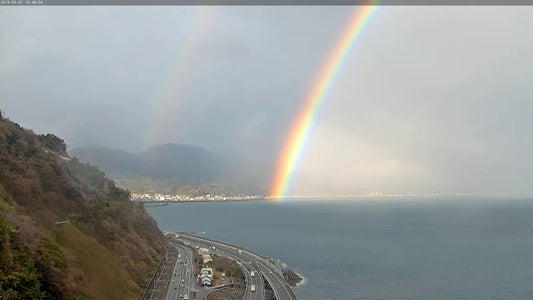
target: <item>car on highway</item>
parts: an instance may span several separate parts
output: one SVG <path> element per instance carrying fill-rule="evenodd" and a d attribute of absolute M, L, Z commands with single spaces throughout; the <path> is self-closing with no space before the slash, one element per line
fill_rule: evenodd
<path fill-rule="evenodd" d="M 255 292 L 256 291 L 256 287 L 253 283 L 250 288 L 251 292 Z"/>

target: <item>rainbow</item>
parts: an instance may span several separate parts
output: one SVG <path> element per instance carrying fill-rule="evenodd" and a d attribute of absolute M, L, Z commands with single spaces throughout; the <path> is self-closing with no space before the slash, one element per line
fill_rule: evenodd
<path fill-rule="evenodd" d="M 363 6 L 356 8 L 353 15 L 345 31 L 341 36 L 339 41 L 333 49 L 315 81 L 290 131 L 279 157 L 277 168 L 272 183 L 270 191 L 271 199 L 280 200 L 285 196 L 288 187 L 289 187 L 292 175 L 302 155 L 303 150 L 319 109 L 326 98 L 326 95 L 350 51 L 351 47 L 361 35 L 366 25 L 378 9 L 377 5 Z"/>
<path fill-rule="evenodd" d="M 221 7 L 213 6 L 201 6 L 191 8 L 190 17 L 185 22 L 192 30 L 189 35 L 193 40 L 186 42 L 176 50 L 176 55 L 167 65 L 167 73 L 161 86 L 157 91 L 155 96 L 153 108 L 151 112 L 151 127 L 148 128 L 145 142 L 148 147 L 156 145 L 167 140 L 166 133 L 177 130 L 172 126 L 175 120 L 179 116 L 181 100 L 180 97 L 182 91 L 190 81 L 189 77 L 193 68 L 192 64 L 197 57 L 201 46 L 201 41 L 206 40 L 208 35 L 211 31 L 217 18 L 221 11 Z"/>

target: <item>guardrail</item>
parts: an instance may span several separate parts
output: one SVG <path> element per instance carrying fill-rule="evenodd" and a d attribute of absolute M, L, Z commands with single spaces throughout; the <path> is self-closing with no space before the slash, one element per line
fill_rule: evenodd
<path fill-rule="evenodd" d="M 168 247 L 167 247 L 164 252 L 164 255 L 162 256 L 157 268 L 152 277 L 150 281 L 141 298 L 143 300 L 145 300 L 149 290 L 152 285 L 154 281 L 155 277 L 160 269 L 163 262 L 168 252 Z"/>
<path fill-rule="evenodd" d="M 226 246 L 238 251 L 239 250 L 243 250 L 247 252 L 273 266 L 275 265 L 273 261 L 268 258 L 247 249 L 230 244 L 223 242 L 218 241 L 202 237 L 197 237 L 193 235 L 191 235 L 187 233 L 181 232 L 176 233 L 179 235 L 183 235 L 192 239 L 205 240 L 212 242 L 212 243 Z"/>
<path fill-rule="evenodd" d="M 211 290 L 204 296 L 204 300 L 207 300 L 207 297 L 211 294 L 222 289 L 224 289 L 233 285 L 231 284 L 227 285 L 219 286 L 211 288 L 213 290 Z"/>
<path fill-rule="evenodd" d="M 234 245 L 223 242 L 221 242 L 202 237 L 198 237 L 194 236 L 184 233 L 177 233 L 178 235 L 182 235 L 190 239 L 200 241 L 204 240 L 209 242 L 213 244 L 220 245 L 227 247 L 236 251 L 244 251 L 248 254 L 257 258 L 260 265 L 263 262 L 269 264 L 271 268 L 275 269 L 275 263 L 268 258 L 258 254 L 252 251 L 250 251 L 241 247 L 238 247 Z M 280 276 L 277 272 L 272 272 L 272 276 L 277 278 L 280 282 L 286 283 L 284 278 Z M 289 290 L 286 291 L 295 298 L 295 297 L 292 291 L 289 286 Z M 272 288 L 276 298 L 279 299 L 279 295 L 276 293 L 276 289 Z M 263 265 L 264 268 L 268 269 L 268 266 Z M 264 278 L 268 281 L 266 277 Z M 266 274 L 264 275 L 271 276 Z M 272 283 L 269 284 L 272 286 Z"/>
<path fill-rule="evenodd" d="M 220 242 L 213 240 L 205 238 L 196 237 L 196 236 L 181 232 L 176 234 L 180 235 L 180 239 L 182 236 L 188 239 L 193 240 L 196 242 L 203 243 L 210 243 L 218 245 L 220 248 L 220 245 L 227 248 L 225 252 L 231 249 L 231 250 L 240 252 L 242 250 L 246 252 L 253 253 L 253 252 L 244 249 L 227 243 Z M 232 257 L 229 257 L 235 260 L 241 267 L 243 271 L 245 274 L 246 280 L 251 280 L 251 278 L 245 266 L 241 264 L 238 260 Z M 246 286 L 245 288 L 245 292 L 242 299 L 246 299 L 246 297 L 249 292 L 248 288 Z M 220 251 L 220 253 L 224 253 L 220 249 L 216 249 L 216 252 Z M 264 259 L 261 255 L 260 257 Z M 210 246 L 205 245 L 208 247 Z"/>

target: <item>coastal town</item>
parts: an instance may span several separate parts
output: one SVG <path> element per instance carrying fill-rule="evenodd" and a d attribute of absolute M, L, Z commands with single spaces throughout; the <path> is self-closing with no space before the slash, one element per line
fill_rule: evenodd
<path fill-rule="evenodd" d="M 210 194 L 193 196 L 178 194 L 173 195 L 169 194 L 151 193 L 131 193 L 130 198 L 131 201 L 140 202 L 196 202 L 219 201 L 241 201 L 260 200 L 265 198 L 263 196 L 255 195 L 225 196 L 227 195 L 212 195 Z"/>

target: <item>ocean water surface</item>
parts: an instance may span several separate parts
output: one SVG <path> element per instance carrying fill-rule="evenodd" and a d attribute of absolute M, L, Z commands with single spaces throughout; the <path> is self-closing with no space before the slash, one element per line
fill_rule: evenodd
<path fill-rule="evenodd" d="M 302 200 L 199 203 L 183 203 L 146 208 L 163 230 L 188 232 L 206 231 L 205 237 L 230 243 L 285 262 L 294 270 L 306 278 L 305 283 L 295 288 L 296 295 L 302 300 L 335 299 L 533 299 L 533 200 L 482 199 L 472 198 L 393 198 L 389 199 L 372 199 L 340 200 L 336 199 Z"/>

